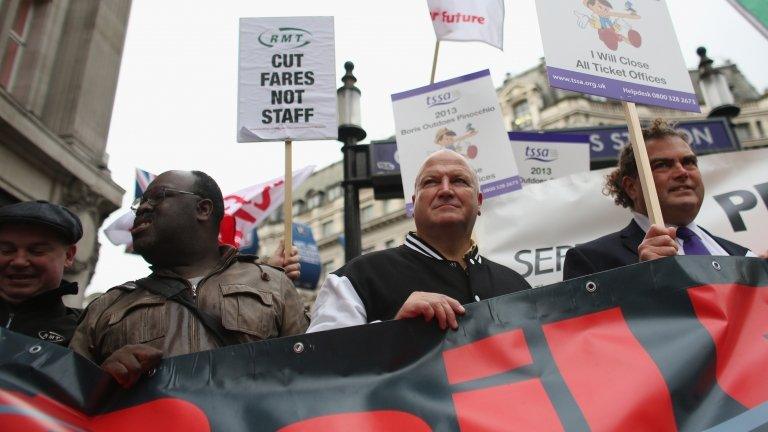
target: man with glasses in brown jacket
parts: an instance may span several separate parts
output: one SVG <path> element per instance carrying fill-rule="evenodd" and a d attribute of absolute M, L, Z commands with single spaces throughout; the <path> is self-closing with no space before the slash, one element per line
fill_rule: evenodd
<path fill-rule="evenodd" d="M 152 274 L 148 277 L 114 287 L 89 305 L 70 345 L 73 350 L 99 364 L 123 386 L 128 387 L 162 358 L 212 349 L 223 346 L 303 333 L 308 324 L 301 301 L 293 285 L 281 270 L 257 262 L 254 256 L 239 255 L 233 247 L 218 245 L 219 224 L 224 212 L 222 193 L 214 180 L 206 174 L 198 171 L 170 171 L 160 175 L 150 184 L 142 198 L 135 205 L 136 217 L 132 230 L 134 250 L 151 264 Z"/>

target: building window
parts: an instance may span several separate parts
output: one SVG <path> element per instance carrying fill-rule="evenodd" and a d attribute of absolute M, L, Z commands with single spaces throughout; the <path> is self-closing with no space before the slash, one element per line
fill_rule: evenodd
<path fill-rule="evenodd" d="M 322 205 L 324 196 L 324 192 L 314 192 L 308 197 L 307 202 L 307 208 L 309 209 L 313 209 L 318 207 Z"/>
<path fill-rule="evenodd" d="M 403 207 L 400 200 L 398 199 L 388 199 L 383 201 L 384 214 L 388 214 L 403 209 Z"/>
<path fill-rule="evenodd" d="M 321 234 L 324 238 L 333 234 L 335 230 L 334 227 L 334 222 L 333 220 L 329 220 L 322 223 L 321 228 Z"/>
<path fill-rule="evenodd" d="M 739 141 L 747 141 L 752 139 L 751 131 L 748 123 L 734 124 L 734 130 Z"/>
<path fill-rule="evenodd" d="M 329 273 L 333 272 L 335 269 L 335 264 L 334 260 L 331 260 L 323 262 L 322 267 L 321 273 L 322 275 L 326 275 Z"/>
<path fill-rule="evenodd" d="M 270 223 L 279 223 L 283 221 L 283 213 L 282 208 L 279 208 L 273 212 L 269 217 L 268 219 Z"/>
<path fill-rule="evenodd" d="M 335 200 L 341 197 L 343 193 L 343 192 L 342 188 L 340 184 L 338 184 L 331 187 L 327 190 L 327 195 L 329 203 L 330 202 Z"/>
<path fill-rule="evenodd" d="M 13 83 L 25 48 L 29 37 L 29 30 L 33 13 L 32 0 L 20 0 L 17 4 L 15 15 L 10 29 L 7 34 L 7 44 L 0 65 L 0 85 L 7 89 L 11 87 Z"/>
<path fill-rule="evenodd" d="M 372 246 L 362 249 L 361 254 L 364 255 L 374 251 L 375 250 L 375 246 Z"/>
<path fill-rule="evenodd" d="M 397 245 L 396 240 L 392 239 L 388 240 L 387 240 L 385 244 L 385 248 L 390 249 L 388 248 L 393 248 Z"/>
<path fill-rule="evenodd" d="M 758 138 L 766 137 L 766 136 L 762 121 L 758 120 L 756 122 L 756 126 L 758 134 Z"/>
<path fill-rule="evenodd" d="M 296 216 L 305 212 L 306 208 L 306 203 L 302 200 L 300 199 L 293 202 L 292 213 L 295 217 Z"/>
<path fill-rule="evenodd" d="M 524 101 L 519 102 L 513 106 L 513 112 L 514 118 L 513 122 L 515 130 L 528 130 L 532 129 L 532 119 L 529 105 L 527 100 L 522 100 Z"/>
<path fill-rule="evenodd" d="M 365 222 L 369 221 L 374 218 L 373 211 L 373 205 L 367 205 L 361 209 L 361 222 L 365 223 Z"/>

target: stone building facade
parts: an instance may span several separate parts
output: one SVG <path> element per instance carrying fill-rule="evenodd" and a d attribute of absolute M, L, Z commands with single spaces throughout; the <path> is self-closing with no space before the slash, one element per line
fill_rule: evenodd
<path fill-rule="evenodd" d="M 515 76 L 508 75 L 497 92 L 507 130 L 544 130 L 626 124 L 621 103 L 600 97 L 589 96 L 550 87 L 547 80 L 543 59 L 538 65 Z M 343 235 L 343 195 L 341 184 L 343 173 L 343 162 L 337 162 L 313 174 L 295 193 L 294 212 L 296 221 L 310 224 L 318 244 L 322 264 L 320 284 L 327 273 L 333 271 L 344 264 Z M 415 228 L 412 219 L 405 217 L 404 199 L 375 200 L 371 188 L 360 191 L 360 201 L 363 253 L 387 248 L 401 244 L 406 233 Z M 759 93 L 746 79 L 735 64 L 727 64 L 717 68 L 727 79 L 737 105 L 741 108 L 741 113 L 733 119 L 734 129 L 743 148 L 768 145 L 768 92 Z M 698 70 L 691 70 L 690 74 L 701 104 L 702 113 L 698 114 L 641 105 L 637 107 L 641 118 L 646 120 L 658 117 L 679 121 L 705 118 L 711 109 L 705 105 L 698 83 Z M 272 251 L 276 242 L 283 237 L 282 215 L 276 214 L 258 229 L 262 251 Z"/>
<path fill-rule="evenodd" d="M 112 180 L 107 166 L 108 158 L 105 149 L 131 4 L 130 0 L 5 0 L 0 3 L 0 206 L 24 200 L 46 200 L 67 206 L 79 215 L 84 225 L 84 236 L 79 243 L 74 267 L 64 276 L 81 284 L 81 294 L 64 299 L 69 305 L 80 306 L 82 294 L 93 273 L 98 254 L 97 230 L 108 215 L 119 207 L 124 190 Z"/>

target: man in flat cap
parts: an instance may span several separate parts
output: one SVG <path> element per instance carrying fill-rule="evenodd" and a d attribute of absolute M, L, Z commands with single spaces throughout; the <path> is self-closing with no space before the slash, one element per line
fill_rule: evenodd
<path fill-rule="evenodd" d="M 64 269 L 73 264 L 76 251 L 76 244 L 83 234 L 81 222 L 76 215 L 64 207 L 43 201 L 31 201 L 0 207 L 0 325 L 10 330 L 64 346 L 68 345 L 75 331 L 80 311 L 66 307 L 62 301 L 62 295 L 77 294 L 78 284 L 63 280 Z"/>

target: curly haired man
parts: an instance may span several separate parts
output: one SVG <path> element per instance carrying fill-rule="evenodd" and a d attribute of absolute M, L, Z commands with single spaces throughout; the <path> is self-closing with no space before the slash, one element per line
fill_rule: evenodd
<path fill-rule="evenodd" d="M 652 225 L 649 220 L 639 179 L 632 147 L 627 145 L 620 154 L 618 165 L 606 178 L 604 193 L 613 197 L 616 204 L 632 211 L 632 219 L 624 229 L 576 246 L 567 252 L 564 264 L 564 279 L 569 279 L 644 261 L 677 255 L 716 255 L 757 256 L 748 249 L 724 239 L 712 235 L 694 222 L 704 199 L 704 188 L 697 158 L 683 134 L 677 131 L 662 119 L 656 119 L 643 133 L 661 209 L 666 226 Z"/>

